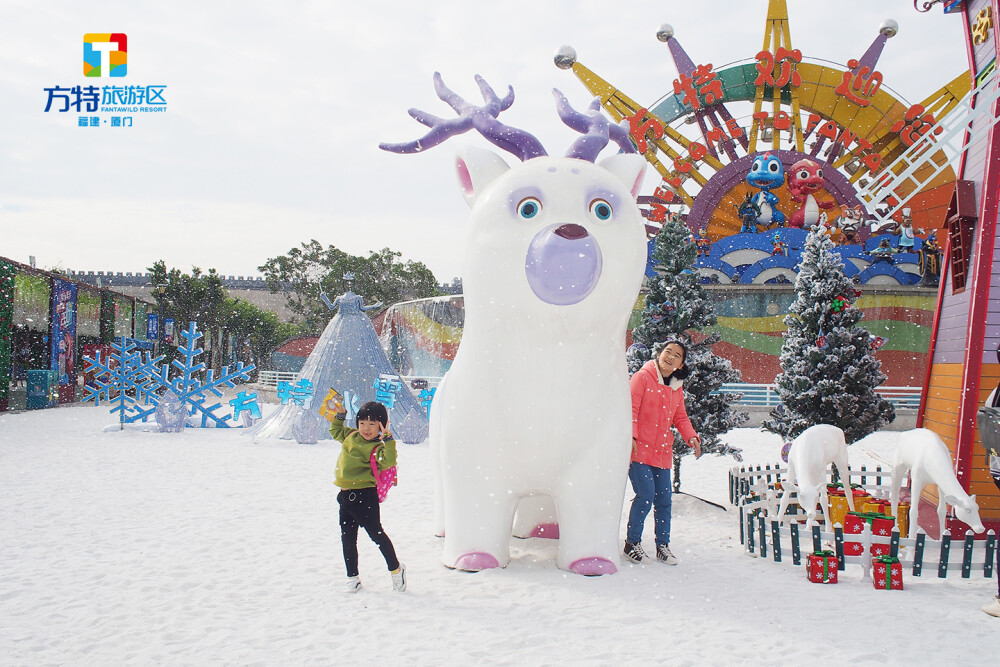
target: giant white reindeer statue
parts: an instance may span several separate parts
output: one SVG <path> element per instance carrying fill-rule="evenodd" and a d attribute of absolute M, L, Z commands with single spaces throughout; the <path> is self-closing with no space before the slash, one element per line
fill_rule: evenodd
<path fill-rule="evenodd" d="M 472 208 L 468 239 L 456 252 L 464 257 L 465 321 L 460 349 L 431 406 L 430 441 L 435 478 L 435 529 L 445 536 L 443 559 L 445 566 L 470 571 L 507 566 L 514 512 L 521 498 L 544 496 L 554 499 L 559 525 L 558 567 L 589 576 L 617 571 L 620 520 L 631 445 L 631 407 L 624 345 L 626 326 L 642 281 L 646 256 L 644 223 L 635 201 L 646 163 L 636 154 L 624 128 L 608 123 L 596 99 L 585 114 L 572 109 L 563 95 L 555 90 L 559 117 L 582 135 L 563 157 L 549 157 L 537 139 L 496 119 L 514 101 L 512 88 L 502 100 L 482 78 L 475 77 L 486 103 L 478 107 L 457 96 L 434 74 L 436 94 L 457 112 L 457 118 L 442 119 L 414 109 L 409 114 L 431 130 L 421 139 L 407 144 L 381 145 L 386 151 L 416 153 L 471 129 L 523 161 L 512 168 L 494 152 L 469 147 L 459 152 L 456 163 L 461 192 Z M 594 163 L 611 140 L 624 152 Z"/>
<path fill-rule="evenodd" d="M 891 505 L 893 516 L 897 516 L 900 488 L 905 475 L 910 472 L 911 502 L 909 517 L 909 538 L 916 537 L 919 509 L 920 495 L 924 486 L 929 483 L 937 485 L 939 500 L 937 510 L 940 528 L 944 530 L 946 504 L 953 505 L 956 518 L 970 526 L 975 533 L 982 533 L 985 529 L 979 515 L 979 508 L 974 495 L 968 495 L 958 482 L 949 450 L 937 434 L 928 429 L 918 428 L 900 434 L 893 465 L 891 485 Z"/>
<path fill-rule="evenodd" d="M 827 489 L 827 470 L 830 463 L 834 463 L 845 485 L 845 493 L 850 511 L 855 510 L 850 483 L 847 447 L 843 431 L 834 425 L 819 424 L 808 428 L 793 440 L 788 455 L 788 468 L 778 513 L 779 520 L 783 522 L 792 491 L 797 491 L 798 503 L 807 515 L 806 530 L 810 529 L 815 522 L 817 514 L 817 501 L 821 505 L 827 528 L 831 527 Z"/>

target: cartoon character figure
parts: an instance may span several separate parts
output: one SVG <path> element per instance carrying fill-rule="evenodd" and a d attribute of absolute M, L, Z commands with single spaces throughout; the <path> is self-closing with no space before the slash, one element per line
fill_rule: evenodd
<path fill-rule="evenodd" d="M 920 286 L 929 287 L 938 287 L 941 264 L 940 260 L 941 252 L 936 239 L 936 231 L 932 231 L 923 244 L 918 254 L 919 258 L 919 270 L 922 277 L 920 282 Z"/>
<path fill-rule="evenodd" d="M 734 204 L 738 209 L 738 213 L 742 220 L 742 226 L 739 233 L 756 233 L 758 230 L 758 221 L 761 214 L 760 206 L 754 201 L 755 197 L 754 193 L 747 192 L 744 201 L 739 205 Z"/>
<path fill-rule="evenodd" d="M 705 227 L 701 227 L 698 231 L 698 236 L 694 238 L 693 242 L 696 247 L 697 256 L 699 257 L 703 256 L 708 257 L 710 253 L 711 245 L 711 241 L 707 235 L 707 231 Z"/>
<path fill-rule="evenodd" d="M 773 245 L 772 256 L 787 256 L 788 253 L 787 248 L 787 244 L 782 241 L 779 233 L 775 232 L 772 238 Z"/>
<path fill-rule="evenodd" d="M 844 208 L 841 217 L 835 222 L 841 233 L 839 240 L 839 245 L 846 245 L 860 242 L 859 233 L 865 218 L 865 212 L 861 204 L 851 208 Z"/>
<path fill-rule="evenodd" d="M 777 207 L 780 199 L 770 191 L 776 189 L 784 184 L 784 170 L 780 159 L 769 152 L 758 156 L 753 161 L 750 172 L 746 178 L 747 183 L 762 191 L 753 197 L 753 201 L 760 210 L 756 223 L 767 228 L 774 226 L 781 227 L 785 226 L 786 217 Z"/>
<path fill-rule="evenodd" d="M 906 208 L 902 210 L 902 219 L 891 233 L 895 235 L 899 236 L 898 245 L 900 252 L 913 252 L 915 236 L 918 233 L 924 233 L 923 229 L 914 229 L 912 224 L 911 209 Z"/>
<path fill-rule="evenodd" d="M 832 201 L 819 201 L 812 195 L 824 185 L 823 171 L 820 164 L 810 159 L 801 159 L 793 165 L 788 176 L 788 186 L 794 201 L 801 204 L 800 208 L 793 214 L 789 223 L 789 227 L 806 228 L 811 228 L 818 223 L 820 215 L 820 209 L 829 210 L 837 205 Z"/>
<path fill-rule="evenodd" d="M 889 239 L 884 237 L 880 241 L 878 246 L 874 249 L 865 253 L 871 256 L 873 265 L 882 262 L 894 265 L 894 260 L 893 255 L 900 251 L 892 247 Z"/>

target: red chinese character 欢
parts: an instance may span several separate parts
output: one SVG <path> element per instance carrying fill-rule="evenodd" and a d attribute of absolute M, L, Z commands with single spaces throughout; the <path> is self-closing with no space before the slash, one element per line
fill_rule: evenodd
<path fill-rule="evenodd" d="M 801 83 L 801 76 L 797 71 L 792 69 L 792 63 L 801 63 L 802 54 L 800 49 L 789 50 L 779 46 L 775 54 L 765 50 L 760 51 L 755 57 L 757 61 L 756 67 L 758 75 L 754 82 L 755 86 L 766 85 L 780 88 L 790 83 L 792 87 L 799 87 Z M 774 68 L 780 63 L 780 71 L 776 80 L 774 76 Z"/>
<path fill-rule="evenodd" d="M 850 59 L 847 64 L 851 69 L 843 73 L 841 83 L 836 87 L 835 92 L 840 95 L 844 96 L 859 106 L 865 107 L 871 104 L 871 99 L 880 88 L 882 81 L 882 74 L 877 71 L 872 71 L 866 66 L 862 67 L 856 74 L 851 70 L 859 66 L 859 62 L 855 59 Z"/>

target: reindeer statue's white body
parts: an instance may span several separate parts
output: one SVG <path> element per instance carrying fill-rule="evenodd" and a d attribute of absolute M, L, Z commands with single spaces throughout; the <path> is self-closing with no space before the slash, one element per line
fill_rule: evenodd
<path fill-rule="evenodd" d="M 836 426 L 821 424 L 810 427 L 793 440 L 788 455 L 788 472 L 782 485 L 783 491 L 777 517 L 783 522 L 792 491 L 797 491 L 799 504 L 807 515 L 806 530 L 810 529 L 815 522 L 817 502 L 821 505 L 827 528 L 831 526 L 827 488 L 827 470 L 830 463 L 834 463 L 845 485 L 846 498 L 851 511 L 855 510 L 850 484 L 847 448 L 843 431 Z"/>
<path fill-rule="evenodd" d="M 954 507 L 956 517 L 968 525 L 977 533 L 982 533 L 985 529 L 981 521 L 975 497 L 967 494 L 957 479 L 949 450 L 937 434 L 928 429 L 918 428 L 900 434 L 894 459 L 891 484 L 891 505 L 893 516 L 897 516 L 901 484 L 908 471 L 911 481 L 911 504 L 909 512 L 909 537 L 914 538 L 917 532 L 920 496 L 925 484 L 937 484 L 939 500 L 937 511 L 940 529 L 945 529 L 946 503 Z"/>
<path fill-rule="evenodd" d="M 473 571 L 507 565 L 514 512 L 522 498 L 553 499 L 559 518 L 558 567 L 589 576 L 617 571 L 621 511 L 630 456 L 631 409 L 624 341 L 627 322 L 642 281 L 646 255 L 646 236 L 635 198 L 646 162 L 638 155 L 615 155 L 598 164 L 580 157 L 553 158 L 538 152 L 511 169 L 495 152 L 469 148 L 460 153 L 457 164 L 462 193 L 472 207 L 470 233 L 462 252 L 465 319 L 461 346 L 431 405 L 430 441 L 435 477 L 435 529 L 445 537 L 443 563 L 448 567 Z M 440 96 L 461 113 L 465 106 L 436 79 Z"/>

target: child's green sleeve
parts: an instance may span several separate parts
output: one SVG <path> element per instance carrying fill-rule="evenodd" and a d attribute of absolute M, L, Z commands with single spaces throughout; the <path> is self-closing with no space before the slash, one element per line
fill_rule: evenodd
<path fill-rule="evenodd" d="M 329 431 L 333 439 L 342 442 L 349 435 L 351 430 L 345 424 L 344 415 L 336 415 L 332 421 Z"/>

